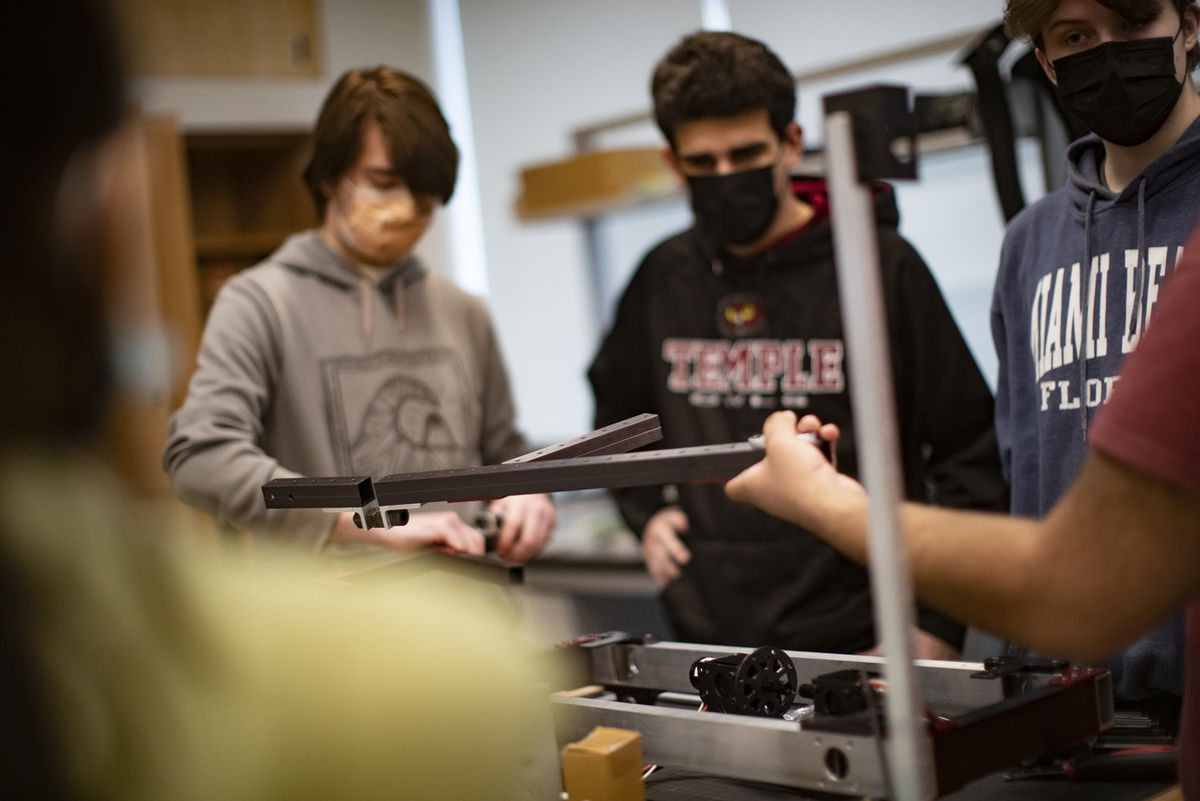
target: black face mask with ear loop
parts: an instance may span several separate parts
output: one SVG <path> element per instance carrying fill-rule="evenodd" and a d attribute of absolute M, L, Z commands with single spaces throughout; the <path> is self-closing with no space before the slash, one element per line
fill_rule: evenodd
<path fill-rule="evenodd" d="M 1182 91 L 1183 83 L 1176 79 L 1174 42 L 1176 37 L 1158 37 L 1138 40 L 1106 42 L 1082 52 L 1053 61 L 1061 103 L 1102 139 L 1120 146 L 1134 146 L 1144 143 L 1160 129 L 1172 112 Z"/>
<path fill-rule="evenodd" d="M 691 176 L 686 177 L 697 229 L 717 247 L 744 245 L 752 243 L 764 234 L 773 222 L 779 207 L 779 199 L 775 186 L 775 164 L 725 175 Z"/>

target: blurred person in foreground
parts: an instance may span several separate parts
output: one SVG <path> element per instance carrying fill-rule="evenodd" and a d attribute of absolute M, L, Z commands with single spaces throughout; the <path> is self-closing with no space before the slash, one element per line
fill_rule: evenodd
<path fill-rule="evenodd" d="M 0 28 L 0 48 L 19 66 L 0 77 L 9 112 L 0 119 L 0 171 L 6 182 L 0 237 L 6 288 L 0 295 L 0 370 L 7 388 L 0 396 L 0 738 L 0 786 L 13 798 L 153 800 L 343 798 L 515 798 L 527 792 L 523 762 L 538 739 L 535 724 L 543 701 L 492 598 L 434 579 L 401 590 L 338 591 L 306 581 L 313 567 L 274 565 L 252 575 L 231 568 L 138 512 L 95 444 L 106 422 L 106 402 L 119 379 L 110 361 L 109 293 L 132 281 L 127 237 L 145 196 L 128 168 L 138 131 L 126 118 L 118 52 L 104 8 L 92 0 L 47 0 L 6 8 Z M 469 692 L 479 680 L 477 654 L 487 654 L 487 692 Z M 470 659 L 443 659 L 455 648 L 469 648 Z"/>

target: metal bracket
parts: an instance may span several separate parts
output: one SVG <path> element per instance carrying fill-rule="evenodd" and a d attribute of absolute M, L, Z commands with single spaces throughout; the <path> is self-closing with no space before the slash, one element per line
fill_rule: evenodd
<path fill-rule="evenodd" d="M 854 139 L 859 183 L 887 179 L 913 179 L 917 178 L 916 161 L 916 121 L 909 105 L 907 87 L 881 84 L 856 90 L 823 96 L 825 115 L 841 111 L 849 113 L 853 120 Z M 905 142 L 906 158 L 896 156 L 896 145 Z"/>

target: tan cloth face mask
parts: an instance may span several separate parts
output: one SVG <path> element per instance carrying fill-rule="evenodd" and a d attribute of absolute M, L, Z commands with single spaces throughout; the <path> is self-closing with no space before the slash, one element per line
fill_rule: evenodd
<path fill-rule="evenodd" d="M 356 185 L 346 178 L 352 192 L 349 208 L 344 207 L 339 199 L 341 237 L 353 251 L 377 264 L 392 262 L 407 256 L 428 220 L 429 212 L 421 209 L 407 187 L 385 190 Z"/>

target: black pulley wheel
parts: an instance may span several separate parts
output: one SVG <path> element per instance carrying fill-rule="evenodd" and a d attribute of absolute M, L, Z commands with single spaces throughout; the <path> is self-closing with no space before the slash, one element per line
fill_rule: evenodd
<path fill-rule="evenodd" d="M 772 647 L 762 647 L 744 657 L 734 677 L 733 696 L 734 703 L 740 713 L 768 717 L 782 717 L 794 701 L 798 685 L 795 667 L 790 657 L 780 649 Z"/>

